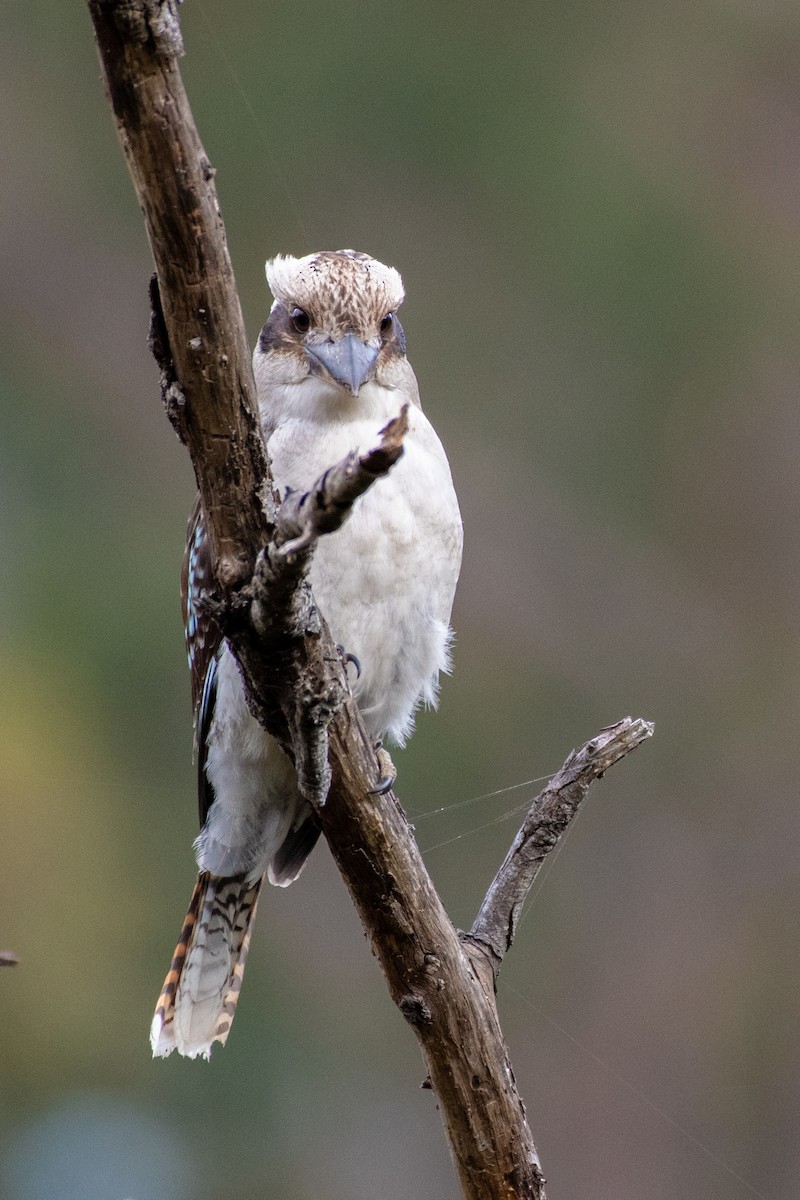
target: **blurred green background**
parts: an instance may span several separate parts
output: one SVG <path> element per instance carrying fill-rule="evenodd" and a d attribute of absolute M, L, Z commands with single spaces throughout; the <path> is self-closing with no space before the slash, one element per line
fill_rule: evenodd
<path fill-rule="evenodd" d="M 657 737 L 601 782 L 541 884 L 499 981 L 500 1013 L 553 1196 L 619 1200 L 796 1196 L 800 1164 L 797 733 L 800 722 L 798 522 L 800 195 L 800 14 L 789 0 L 455 3 L 265 5 L 191 0 L 183 6 L 185 80 L 217 179 L 251 341 L 269 310 L 262 265 L 269 254 L 355 246 L 401 269 L 409 295 L 402 315 L 424 402 L 448 449 L 463 507 L 467 546 L 456 610 L 455 674 L 399 762 L 399 789 L 455 923 L 467 925 L 515 829 L 514 810 L 537 785 L 453 809 L 458 803 L 555 770 L 571 747 L 627 712 L 656 720 Z M 457 1200 L 457 1186 L 414 1038 L 394 1009 L 324 845 L 296 887 L 264 896 L 235 1031 L 210 1064 L 149 1059 L 148 1023 L 192 887 L 195 824 L 189 695 L 177 598 L 185 519 L 194 491 L 189 461 L 165 419 L 147 346 L 149 250 L 99 78 L 89 17 L 82 3 L 5 0 L 0 15 L 1 258 L 0 607 L 0 949 L 14 949 L 22 963 L 0 974 L 0 1194 L 7 1200 L 203 1200 L 232 1195 L 307 1200 Z"/>

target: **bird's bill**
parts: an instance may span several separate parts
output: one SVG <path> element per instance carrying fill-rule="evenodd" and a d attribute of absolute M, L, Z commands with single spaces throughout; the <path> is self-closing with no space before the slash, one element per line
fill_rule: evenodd
<path fill-rule="evenodd" d="M 372 375 L 380 348 L 368 346 L 353 334 L 347 334 L 337 340 L 306 347 L 308 354 L 323 366 L 332 379 L 355 395 Z"/>

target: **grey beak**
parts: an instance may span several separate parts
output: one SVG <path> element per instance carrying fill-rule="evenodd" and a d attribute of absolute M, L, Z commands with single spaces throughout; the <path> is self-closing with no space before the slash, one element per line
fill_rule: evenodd
<path fill-rule="evenodd" d="M 308 353 L 319 362 L 336 382 L 349 389 L 353 395 L 357 395 L 361 387 L 370 378 L 379 352 L 379 348 L 373 348 L 366 345 L 353 334 L 347 334 L 336 341 L 329 341 L 320 345 L 306 347 Z"/>

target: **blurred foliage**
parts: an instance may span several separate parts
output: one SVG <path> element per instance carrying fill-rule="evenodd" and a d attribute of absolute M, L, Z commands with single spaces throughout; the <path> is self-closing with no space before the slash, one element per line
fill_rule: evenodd
<path fill-rule="evenodd" d="M 403 319 L 424 402 L 447 444 L 464 510 L 468 546 L 456 609 L 457 659 L 437 716 L 424 715 L 400 763 L 400 790 L 454 920 L 467 925 L 536 785 L 464 803 L 557 768 L 570 748 L 627 711 L 656 719 L 657 738 L 601 784 L 536 890 L 500 982 L 501 1016 L 554 1196 L 785 1197 L 796 1191 L 798 1102 L 797 808 L 793 758 L 798 722 L 798 279 L 800 17 L 786 0 L 643 3 L 425 4 L 186 2 L 184 77 L 217 179 L 251 338 L 269 306 L 261 268 L 267 255 L 353 245 L 401 268 L 408 292 Z M 296 887 L 265 896 L 233 1038 L 210 1064 L 149 1060 L 147 1024 L 190 891 L 195 814 L 188 695 L 176 590 L 192 471 L 163 416 L 146 343 L 149 252 L 101 86 L 84 5 L 8 0 L 0 16 L 0 101 L 2 105 L 0 463 L 2 946 L 22 960 L 0 976 L 3 1047 L 0 1092 L 0 1192 L 10 1200 L 206 1200 L 230 1193 L 295 1200 L 458 1195 L 413 1038 L 395 1012 L 323 846 Z"/>

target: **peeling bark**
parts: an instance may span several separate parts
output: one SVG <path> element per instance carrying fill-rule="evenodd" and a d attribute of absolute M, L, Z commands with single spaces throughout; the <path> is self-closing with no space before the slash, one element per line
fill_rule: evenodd
<path fill-rule="evenodd" d="M 575 815 L 592 782 L 602 776 L 606 770 L 652 735 L 654 727 L 649 721 L 627 717 L 614 725 L 602 730 L 581 749 L 572 752 L 562 767 L 535 799 L 486 896 L 468 936 L 471 941 L 485 946 L 491 954 L 496 971 L 513 941 L 524 901 L 547 854 L 553 849 Z"/>

